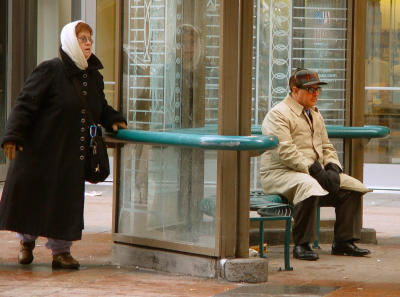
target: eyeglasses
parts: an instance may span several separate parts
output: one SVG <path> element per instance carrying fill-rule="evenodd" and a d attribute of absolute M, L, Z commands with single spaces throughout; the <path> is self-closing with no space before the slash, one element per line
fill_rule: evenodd
<path fill-rule="evenodd" d="M 93 41 L 91 37 L 81 36 L 83 37 L 78 37 L 78 40 L 82 43 L 86 43 L 88 42 L 93 43 Z"/>
<path fill-rule="evenodd" d="M 316 92 L 320 93 L 322 90 L 322 88 L 320 87 L 315 87 L 317 88 L 311 87 L 301 87 L 300 89 L 306 90 L 309 94 L 314 94 L 312 93 Z"/>

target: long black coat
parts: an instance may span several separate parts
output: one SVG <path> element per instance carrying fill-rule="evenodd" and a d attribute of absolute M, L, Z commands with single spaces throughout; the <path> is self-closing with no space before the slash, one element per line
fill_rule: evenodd
<path fill-rule="evenodd" d="M 83 218 L 84 200 L 84 166 L 89 137 L 85 110 L 81 106 L 81 100 L 74 88 L 71 78 L 75 76 L 80 80 L 81 92 L 85 95 L 95 121 L 111 132 L 112 123 L 125 121 L 121 114 L 108 105 L 105 98 L 103 76 L 97 71 L 103 67 L 101 63 L 93 54 L 88 61 L 89 67 L 84 71 L 79 69 L 61 49 L 61 59 L 57 58 L 46 61 L 37 66 L 28 78 L 17 98 L 6 125 L 5 133 L 2 142 L 12 141 L 23 146 L 23 152 L 17 152 L 16 158 L 10 164 L 0 203 L 0 229 L 15 231 L 21 233 L 67 240 L 77 240 L 81 238 L 84 222 Z"/>

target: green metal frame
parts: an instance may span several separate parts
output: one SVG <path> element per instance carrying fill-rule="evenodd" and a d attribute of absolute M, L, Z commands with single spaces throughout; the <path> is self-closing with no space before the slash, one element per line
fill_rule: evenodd
<path fill-rule="evenodd" d="M 236 136 L 216 135 L 216 124 L 199 128 L 181 129 L 162 132 L 135 130 L 120 130 L 116 133 L 110 135 L 112 138 L 137 143 L 179 146 L 213 150 L 234 150 L 261 151 L 275 148 L 279 143 L 277 137 L 273 136 L 261 136 L 261 126 L 252 126 L 251 133 L 256 136 Z M 377 126 L 371 125 L 359 127 L 354 127 L 334 125 L 326 125 L 328 136 L 332 138 L 363 138 L 367 139 L 374 138 L 382 138 L 390 135 L 390 129 L 383 126 Z M 259 221 L 259 237 L 260 257 L 265 257 L 263 252 L 264 236 L 264 221 L 282 220 L 286 220 L 284 253 L 285 257 L 285 270 L 294 270 L 290 265 L 289 250 L 291 223 L 292 216 L 276 216 L 251 217 L 250 221 Z M 319 248 L 320 226 L 320 209 L 318 206 L 317 213 L 317 238 L 314 243 L 315 248 Z M 284 203 L 284 197 L 279 201 L 275 201 Z"/>
<path fill-rule="evenodd" d="M 320 207 L 317 207 L 316 218 L 317 216 L 317 222 L 316 229 L 317 227 L 316 234 L 316 239 L 313 244 L 313 248 L 316 249 L 320 249 L 319 243 L 320 239 Z"/>
<path fill-rule="evenodd" d="M 287 204 L 287 200 L 278 195 L 266 195 L 261 191 L 250 191 L 250 210 L 255 211 L 264 208 L 270 208 L 271 215 L 256 217 L 249 217 L 250 222 L 259 222 L 259 256 L 262 258 L 266 258 L 263 248 L 264 242 L 264 221 L 269 221 L 282 220 L 286 221 L 284 244 L 284 263 L 285 267 L 284 270 L 289 271 L 294 270 L 290 265 L 290 236 L 293 207 Z M 202 212 L 214 218 L 215 218 L 216 206 L 216 196 L 208 196 L 200 201 L 200 208 Z M 287 208 L 290 207 L 290 212 L 278 212 L 281 207 Z"/>
<path fill-rule="evenodd" d="M 278 144 L 278 138 L 274 136 L 230 136 L 211 134 L 205 134 L 193 132 L 168 132 L 170 131 L 162 132 L 137 130 L 121 129 L 117 133 L 112 135 L 112 137 L 121 140 L 125 140 L 137 143 L 156 144 L 177 146 L 197 148 L 208 150 L 233 150 L 237 151 L 241 150 L 250 151 L 266 150 L 275 148 Z"/>
<path fill-rule="evenodd" d="M 292 271 L 293 269 L 294 268 L 290 266 L 290 238 L 291 224 L 292 216 L 270 216 L 266 217 L 251 217 L 250 220 L 252 222 L 259 222 L 259 256 L 263 258 L 267 258 L 264 255 L 263 247 L 264 243 L 264 221 L 271 221 L 282 220 L 286 221 L 285 230 L 285 237 L 284 242 L 285 240 L 284 249 L 284 256 L 285 268 L 284 270 L 288 271 Z"/>
<path fill-rule="evenodd" d="M 376 125 L 354 126 L 330 125 L 326 125 L 327 133 L 330 138 L 352 138 L 350 139 L 359 138 L 363 138 L 367 139 L 376 138 L 384 138 L 390 134 L 390 130 L 388 127 Z M 260 125 L 253 125 L 250 132 L 254 135 L 261 135 L 262 133 Z"/>

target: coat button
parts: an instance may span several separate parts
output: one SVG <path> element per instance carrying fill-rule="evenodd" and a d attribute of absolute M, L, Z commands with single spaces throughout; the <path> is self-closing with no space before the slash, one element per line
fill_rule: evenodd
<path fill-rule="evenodd" d="M 85 139 L 85 137 L 81 136 L 80 139 L 80 141 L 84 141 Z"/>
<path fill-rule="evenodd" d="M 85 91 L 82 91 L 82 95 L 86 96 L 87 95 L 87 91 L 83 90 Z"/>
<path fill-rule="evenodd" d="M 83 78 L 87 78 L 87 74 L 85 72 L 83 75 Z"/>
<path fill-rule="evenodd" d="M 85 111 L 87 110 L 83 109 L 81 111 L 82 114 L 85 114 L 87 112 Z"/>
<path fill-rule="evenodd" d="M 82 154 L 80 157 L 80 160 L 84 160 L 84 156 Z"/>
<path fill-rule="evenodd" d="M 81 123 L 85 123 L 86 122 L 85 118 L 81 118 Z"/>
<path fill-rule="evenodd" d="M 83 127 L 81 127 L 81 132 L 85 132 L 85 128 Z"/>
<path fill-rule="evenodd" d="M 80 146 L 80 150 L 82 151 L 86 148 L 84 146 Z"/>
<path fill-rule="evenodd" d="M 87 82 L 83 82 L 82 85 L 86 87 L 88 85 Z"/>

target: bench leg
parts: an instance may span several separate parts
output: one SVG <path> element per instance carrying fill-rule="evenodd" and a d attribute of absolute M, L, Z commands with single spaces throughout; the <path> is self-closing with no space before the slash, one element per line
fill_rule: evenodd
<path fill-rule="evenodd" d="M 284 243 L 284 244 L 285 270 L 288 271 L 292 271 L 293 269 L 294 268 L 290 266 L 290 240 L 291 222 L 291 217 L 290 217 L 286 219 L 285 242 Z"/>
<path fill-rule="evenodd" d="M 264 256 L 264 221 L 260 221 L 259 224 L 259 256 L 262 258 L 266 258 L 266 256 Z"/>
<path fill-rule="evenodd" d="M 320 207 L 317 207 L 317 212 L 316 217 L 317 215 L 316 236 L 316 240 L 314 241 L 313 248 L 316 249 L 320 249 L 319 243 L 320 237 Z"/>
<path fill-rule="evenodd" d="M 290 266 L 290 242 L 291 222 L 291 217 L 289 217 L 285 219 L 286 223 L 285 233 L 284 252 L 285 271 L 292 271 L 293 269 L 294 268 Z M 259 223 L 259 256 L 262 258 L 267 258 L 264 254 L 264 222 L 262 219 Z M 282 270 L 281 268 L 278 270 Z"/>

